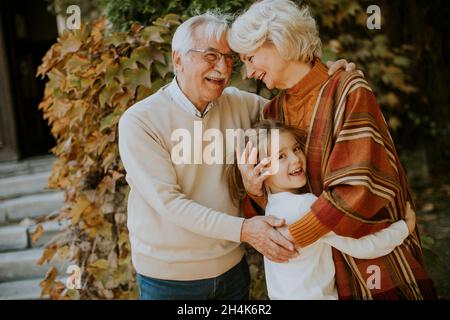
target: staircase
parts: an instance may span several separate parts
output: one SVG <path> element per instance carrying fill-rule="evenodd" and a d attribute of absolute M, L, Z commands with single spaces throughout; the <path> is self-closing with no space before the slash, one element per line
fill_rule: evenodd
<path fill-rule="evenodd" d="M 39 222 L 48 215 L 54 213 L 64 205 L 64 192 L 47 190 L 47 183 L 55 158 L 48 156 L 21 161 L 7 162 L 0 162 L 0 299 L 40 299 L 40 288 L 39 283 L 51 265 L 37 266 L 36 261 L 41 257 L 43 246 L 65 227 L 68 223 L 50 222 L 43 222 L 43 233 L 36 243 L 32 243 L 31 238 Z M 59 275 L 64 275 L 67 263 L 61 261 L 53 263 L 59 270 Z"/>

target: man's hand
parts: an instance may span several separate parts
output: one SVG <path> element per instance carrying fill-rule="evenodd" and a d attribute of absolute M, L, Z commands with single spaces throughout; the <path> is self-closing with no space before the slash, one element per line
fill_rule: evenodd
<path fill-rule="evenodd" d="M 241 231 L 241 241 L 249 244 L 271 261 L 276 262 L 286 262 L 290 259 L 294 258 L 298 255 L 293 244 L 280 234 L 275 228 L 284 226 L 285 222 L 284 219 L 280 219 L 270 216 L 257 216 L 250 219 L 244 220 Z"/>
<path fill-rule="evenodd" d="M 285 225 L 281 227 L 277 227 L 276 230 L 284 237 L 291 242 L 294 243 L 294 239 L 292 237 L 290 233 L 287 225 Z"/>
<path fill-rule="evenodd" d="M 241 153 L 239 149 L 236 149 L 236 152 L 238 168 L 240 171 L 245 189 L 249 194 L 257 196 L 264 196 L 263 187 L 263 181 L 269 177 L 269 175 L 263 174 L 265 168 L 270 162 L 268 158 L 263 159 L 260 163 L 256 165 L 257 159 L 257 155 L 258 151 L 256 147 L 254 148 L 249 140 L 246 146 L 244 151 Z"/>
<path fill-rule="evenodd" d="M 293 238 L 288 228 L 288 225 L 285 225 L 281 227 L 277 227 L 276 229 L 281 235 L 292 243 L 293 243 L 296 250 L 301 248 L 296 246 Z M 297 250 L 297 254 L 299 254 L 298 252 Z"/>
<path fill-rule="evenodd" d="M 333 61 L 328 61 L 326 64 L 329 69 L 328 74 L 331 75 L 332 75 L 340 69 L 344 69 L 346 71 L 353 71 L 356 69 L 356 65 L 352 62 L 348 63 L 345 59 L 339 59 L 341 60 Z M 359 72 L 363 75 L 362 71 L 357 70 Z"/>

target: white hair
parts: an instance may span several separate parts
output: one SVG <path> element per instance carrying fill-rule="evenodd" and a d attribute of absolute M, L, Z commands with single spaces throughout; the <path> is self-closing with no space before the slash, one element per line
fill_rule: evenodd
<path fill-rule="evenodd" d="M 315 57 L 320 57 L 321 53 L 321 42 L 315 20 L 311 15 L 307 7 L 299 8 L 294 2 L 287 0 L 264 0 L 254 4 L 244 13 L 237 18 L 232 25 L 227 35 L 228 43 L 231 49 L 240 54 L 248 54 L 256 50 L 267 42 L 272 42 L 282 57 L 287 60 L 296 60 L 308 63 L 313 61 Z"/>
<path fill-rule="evenodd" d="M 228 16 L 215 12 L 209 11 L 203 14 L 191 17 L 180 25 L 177 29 L 172 39 L 172 52 L 179 52 L 182 56 L 195 46 L 194 34 L 197 28 L 201 27 L 202 36 L 206 38 L 208 41 L 215 40 L 219 43 L 228 30 Z"/>

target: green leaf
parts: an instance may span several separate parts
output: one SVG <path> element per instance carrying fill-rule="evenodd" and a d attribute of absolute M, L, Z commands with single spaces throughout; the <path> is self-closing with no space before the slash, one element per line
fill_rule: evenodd
<path fill-rule="evenodd" d="M 144 86 L 148 88 L 152 87 L 151 86 L 151 83 L 150 72 L 143 68 L 139 68 L 141 69 L 128 69 L 124 70 L 124 78 L 125 84 L 130 91 L 134 95 L 138 86 Z"/>
<path fill-rule="evenodd" d="M 131 59 L 138 62 L 144 66 L 148 71 L 153 61 L 152 56 L 152 52 L 149 48 L 145 46 L 141 46 L 133 50 L 131 54 Z"/>
<path fill-rule="evenodd" d="M 89 267 L 92 267 L 100 269 L 107 269 L 109 266 L 109 264 L 107 260 L 105 259 L 101 259 L 94 261 L 95 262 L 89 264 Z"/>
<path fill-rule="evenodd" d="M 101 91 L 99 95 L 99 103 L 101 107 L 105 107 L 105 104 L 111 105 L 112 103 L 112 99 L 115 94 L 121 92 L 123 92 L 118 83 L 117 84 L 117 80 L 113 79 L 113 80 L 106 84 Z"/>
<path fill-rule="evenodd" d="M 114 78 L 115 78 L 121 82 L 123 82 L 123 78 L 121 72 L 121 66 L 118 62 L 114 61 L 111 61 L 110 63 L 106 65 L 105 79 L 105 83 L 108 84 L 109 84 L 115 80 Z"/>
<path fill-rule="evenodd" d="M 126 42 L 127 38 L 127 33 L 125 32 L 117 32 L 112 34 L 111 35 L 111 36 L 105 39 L 105 44 L 108 45 L 113 45 L 116 47 L 125 42 Z"/>
<path fill-rule="evenodd" d="M 109 128 L 116 125 L 119 121 L 120 117 L 122 113 L 120 110 L 117 110 L 107 116 L 101 120 L 100 127 L 100 131 L 102 131 L 107 128 Z"/>
<path fill-rule="evenodd" d="M 167 29 L 161 26 L 149 26 L 145 28 L 144 28 L 141 33 L 142 40 L 146 42 L 150 42 L 163 43 L 164 41 L 162 37 L 161 36 L 162 33 L 167 33 Z"/>
<path fill-rule="evenodd" d="M 65 70 L 69 73 L 76 73 L 85 68 L 89 66 L 90 66 L 91 60 L 86 57 L 80 54 L 75 54 L 66 62 L 65 66 Z"/>
<path fill-rule="evenodd" d="M 166 78 L 164 77 L 168 74 L 166 73 L 172 72 L 172 68 L 170 66 L 162 64 L 158 62 L 156 62 L 155 65 L 155 67 L 158 73 L 161 78 Z"/>

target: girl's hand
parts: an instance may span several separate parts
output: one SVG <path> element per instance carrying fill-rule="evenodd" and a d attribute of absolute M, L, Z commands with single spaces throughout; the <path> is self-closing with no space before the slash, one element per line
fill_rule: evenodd
<path fill-rule="evenodd" d="M 243 183 L 246 190 L 249 194 L 256 196 L 264 196 L 263 185 L 264 180 L 268 178 L 268 175 L 264 174 L 266 167 L 270 161 L 268 158 L 263 159 L 258 165 L 257 163 L 257 155 L 258 151 L 256 147 L 253 147 L 251 142 L 249 141 L 246 146 L 244 151 L 241 153 L 239 149 L 236 149 L 236 153 L 238 166 L 241 174 Z"/>
<path fill-rule="evenodd" d="M 409 202 L 406 202 L 406 206 L 405 221 L 406 223 L 410 234 L 415 230 L 416 224 L 416 215 L 414 210 L 412 210 L 412 209 Z"/>

